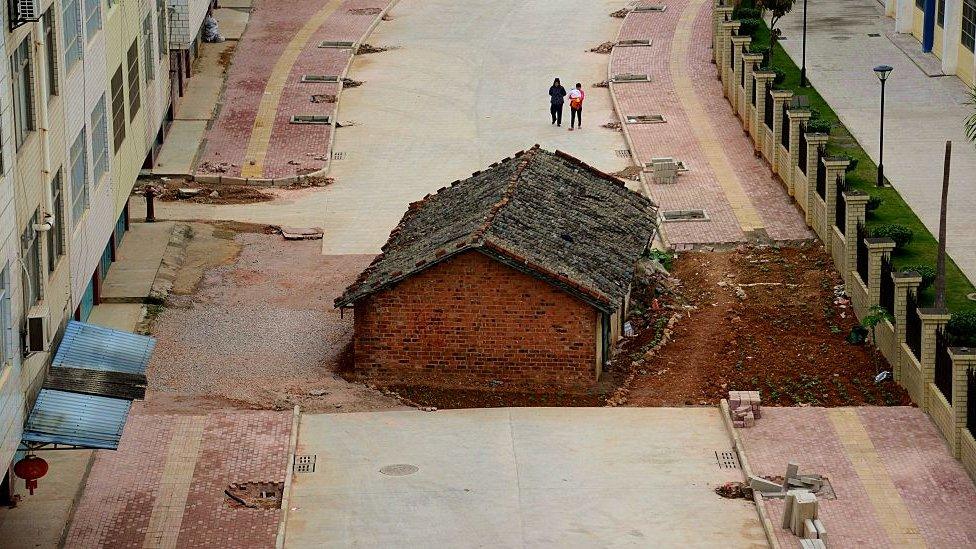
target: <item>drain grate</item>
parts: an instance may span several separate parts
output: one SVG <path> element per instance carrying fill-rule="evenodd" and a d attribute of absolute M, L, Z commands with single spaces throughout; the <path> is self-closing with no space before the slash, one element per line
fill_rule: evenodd
<path fill-rule="evenodd" d="M 319 43 L 318 47 L 322 48 L 350 49 L 353 48 L 354 44 L 353 42 L 345 41 L 323 41 Z"/>
<path fill-rule="evenodd" d="M 338 76 L 332 75 L 320 75 L 306 74 L 302 76 L 300 82 L 303 83 L 337 83 L 339 80 Z"/>
<path fill-rule="evenodd" d="M 663 115 L 657 114 L 653 115 L 629 115 L 625 117 L 627 124 L 648 124 L 665 123 L 666 121 Z"/>
<path fill-rule="evenodd" d="M 612 80 L 616 83 L 639 82 L 649 82 L 650 80 L 648 74 L 637 74 L 626 73 L 620 74 L 614 76 Z"/>
<path fill-rule="evenodd" d="M 661 214 L 665 222 L 699 221 L 710 221 L 704 209 L 689 209 L 687 210 L 673 210 L 665 211 Z"/>
<path fill-rule="evenodd" d="M 294 455 L 293 470 L 296 473 L 313 473 L 315 470 L 317 455 L 314 454 L 310 455 Z"/>
<path fill-rule="evenodd" d="M 336 151 L 338 152 L 333 152 L 332 157 L 333 160 L 344 160 L 345 156 L 345 152 L 340 152 Z"/>
<path fill-rule="evenodd" d="M 330 125 L 330 117 L 326 115 L 292 115 L 290 123 L 295 124 Z"/>
<path fill-rule="evenodd" d="M 647 5 L 638 5 L 634 7 L 633 11 L 637 13 L 648 12 L 662 12 L 666 11 L 667 7 L 666 5 L 658 4 L 649 4 Z"/>
<path fill-rule="evenodd" d="M 869 37 L 876 38 L 881 36 L 881 34 L 879 33 L 868 33 L 867 36 Z"/>
<path fill-rule="evenodd" d="M 714 453 L 719 468 L 724 469 L 738 469 L 739 467 L 737 457 L 734 451 L 716 451 Z"/>
<path fill-rule="evenodd" d="M 630 150 L 626 149 L 617 149 L 615 152 L 617 157 L 626 158 L 630 158 L 631 154 Z"/>
<path fill-rule="evenodd" d="M 647 46 L 651 46 L 651 40 L 647 39 L 630 39 L 626 40 L 622 40 L 617 42 L 616 46 L 621 47 L 628 47 Z"/>

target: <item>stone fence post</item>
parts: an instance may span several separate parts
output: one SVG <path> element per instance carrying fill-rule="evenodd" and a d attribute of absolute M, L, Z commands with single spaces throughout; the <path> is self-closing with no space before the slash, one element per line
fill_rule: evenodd
<path fill-rule="evenodd" d="M 893 318 L 896 350 L 897 361 L 892 365 L 894 380 L 901 383 L 902 379 L 902 365 L 901 361 L 903 354 L 900 350 L 906 341 L 907 301 L 909 292 L 916 291 L 922 282 L 921 276 L 914 272 L 893 272 L 891 274 L 894 284 L 894 309 Z"/>
<path fill-rule="evenodd" d="M 742 87 L 741 83 L 742 77 L 743 65 L 742 67 L 743 55 L 752 39 L 748 36 L 735 36 L 731 38 L 733 53 L 733 64 L 732 77 L 729 82 L 730 86 L 730 93 L 728 97 L 733 109 L 733 114 L 739 114 L 741 105 Z"/>
<path fill-rule="evenodd" d="M 755 85 L 755 80 L 753 74 L 754 70 L 762 60 L 762 54 L 749 53 L 747 52 L 742 54 L 744 69 L 745 80 L 743 88 L 740 112 L 740 119 L 742 120 L 744 129 L 749 133 L 752 133 L 752 125 L 753 117 L 750 116 L 750 110 L 754 93 Z"/>
<path fill-rule="evenodd" d="M 807 163 L 804 170 L 807 180 L 807 191 L 806 196 L 800 198 L 806 201 L 802 204 L 805 214 L 807 225 L 812 227 L 812 206 L 816 192 L 816 179 L 818 156 L 818 151 L 821 146 L 825 146 L 829 139 L 828 134 L 812 133 L 808 133 L 806 136 L 808 151 L 807 149 Z"/>
<path fill-rule="evenodd" d="M 880 294 L 881 266 L 882 258 L 885 254 L 889 254 L 895 249 L 895 241 L 887 237 L 881 238 L 877 238 L 867 237 L 865 241 L 868 251 L 868 281 L 866 281 L 868 286 L 868 302 L 866 306 L 867 310 L 880 304 Z"/>
<path fill-rule="evenodd" d="M 785 186 L 789 196 L 794 196 L 794 177 L 799 161 L 800 125 L 810 119 L 811 115 L 810 111 L 805 109 L 789 109 L 787 113 L 790 135 L 789 148 L 787 160 L 787 168 L 780 175 Z"/>
<path fill-rule="evenodd" d="M 713 14 L 712 43 L 712 61 L 717 64 L 722 62 L 722 52 L 720 40 L 722 37 L 722 23 L 729 21 L 733 12 L 734 8 L 730 6 L 721 5 L 714 7 Z"/>
<path fill-rule="evenodd" d="M 934 380 L 936 353 L 936 331 L 946 325 L 951 317 L 947 309 L 929 308 L 919 308 L 918 311 L 921 322 L 921 356 L 919 362 L 921 366 L 922 390 L 922 403 L 918 403 L 921 408 L 927 412 L 931 409 L 928 387 Z"/>
<path fill-rule="evenodd" d="M 866 216 L 866 206 L 869 196 L 857 190 L 851 190 L 843 192 L 843 198 L 846 202 L 845 243 L 845 264 L 837 266 L 841 273 L 845 286 L 850 287 L 851 274 L 856 268 L 857 242 L 857 226 L 864 223 Z"/>
<path fill-rule="evenodd" d="M 834 224 L 836 220 L 836 213 L 837 181 L 839 177 L 843 183 L 845 176 L 845 171 L 849 163 L 848 159 L 833 157 L 823 159 L 826 174 L 825 199 L 825 234 L 830 234 L 830 229 Z"/>
<path fill-rule="evenodd" d="M 771 163 L 773 172 L 777 174 L 782 178 L 782 171 L 781 167 L 786 161 L 780 157 L 779 150 L 784 123 L 789 123 L 783 120 L 783 105 L 792 98 L 794 92 L 787 90 L 775 90 L 772 92 L 774 113 L 773 114 L 772 143 L 772 156 Z"/>
<path fill-rule="evenodd" d="M 723 83 L 723 89 L 726 97 L 729 97 L 729 87 L 728 85 L 732 68 L 731 61 L 733 53 L 731 39 L 738 30 L 741 24 L 739 21 L 729 21 L 721 23 L 721 42 L 718 49 L 721 53 L 721 59 L 719 62 L 719 78 Z"/>
<path fill-rule="evenodd" d="M 951 450 L 955 458 L 961 459 L 961 447 L 962 431 L 967 428 L 967 409 L 969 396 L 968 392 L 968 382 L 967 371 L 976 367 L 976 348 L 960 347 L 949 348 L 949 353 L 952 360 L 952 403 L 953 435 L 951 443 Z"/>
<path fill-rule="evenodd" d="M 756 150 L 762 151 L 764 146 L 765 132 L 764 128 L 765 124 L 765 95 L 767 87 L 771 87 L 772 83 L 775 78 L 775 72 L 757 71 L 754 73 L 756 82 L 754 83 L 760 90 L 761 94 L 757 100 L 754 125 L 755 131 L 753 138 Z"/>

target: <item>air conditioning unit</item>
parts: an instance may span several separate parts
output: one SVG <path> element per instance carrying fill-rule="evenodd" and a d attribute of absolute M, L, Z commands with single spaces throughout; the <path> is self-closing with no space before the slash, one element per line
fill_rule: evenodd
<path fill-rule="evenodd" d="M 24 350 L 26 354 L 31 354 L 41 352 L 45 352 L 49 350 L 49 315 L 46 307 L 33 308 L 27 315 L 25 343 Z"/>
<path fill-rule="evenodd" d="M 9 28 L 12 30 L 20 26 L 30 22 L 36 22 L 40 20 L 41 14 L 40 5 L 40 0 L 15 0 L 14 2 L 10 2 L 11 10 L 15 12 L 10 14 Z"/>

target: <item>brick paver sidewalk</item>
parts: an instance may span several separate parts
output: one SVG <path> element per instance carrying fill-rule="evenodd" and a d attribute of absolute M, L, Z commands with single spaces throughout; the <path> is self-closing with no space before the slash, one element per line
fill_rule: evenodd
<path fill-rule="evenodd" d="M 237 47 L 228 74 L 218 113 L 206 136 L 206 142 L 195 170 L 196 175 L 222 175 L 236 177 L 277 179 L 315 172 L 325 167 L 328 159 L 331 125 L 291 124 L 292 115 L 334 115 L 337 104 L 323 100 L 325 96 L 339 94 L 339 83 L 301 83 L 302 75 L 343 76 L 353 53 L 351 49 L 319 48 L 322 41 L 360 42 L 392 0 L 258 0 L 254 5 L 249 24 Z"/>
<path fill-rule="evenodd" d="M 66 548 L 117 547 L 269 547 L 274 545 L 281 511 L 247 508 L 231 503 L 224 493 L 229 483 L 255 481 L 283 482 L 286 472 L 289 440 L 293 415 L 289 412 L 221 412 L 203 416 L 143 414 L 136 402 L 117 451 L 99 451 L 67 537 Z"/>
<path fill-rule="evenodd" d="M 739 429 L 750 463 L 756 475 L 783 475 L 789 461 L 797 463 L 801 472 L 827 475 L 837 499 L 820 498 L 820 515 L 828 532 L 831 547 L 886 547 L 899 546 L 972 547 L 976 542 L 976 522 L 972 521 L 976 502 L 976 489 L 960 464 L 949 455 L 945 442 L 925 413 L 914 407 L 863 407 L 859 408 L 765 408 L 755 428 Z M 779 528 L 783 510 L 783 500 L 771 499 L 764 501 L 782 547 L 795 547 L 798 541 L 789 531 Z"/>
<path fill-rule="evenodd" d="M 676 0 L 668 3 L 666 12 L 628 13 L 618 39 L 651 39 L 652 47 L 618 47 L 613 50 L 610 75 L 630 73 L 650 75 L 650 82 L 611 84 L 622 120 L 629 115 L 663 114 L 667 124 L 634 124 L 625 126 L 636 160 L 643 164 L 655 157 L 672 157 L 683 162 L 690 170 L 681 174 L 674 185 L 653 184 L 647 177 L 650 195 L 663 210 L 704 209 L 710 221 L 667 223 L 663 229 L 666 240 L 677 247 L 695 244 L 741 242 L 747 240 L 747 233 L 766 234 L 775 241 L 801 240 L 813 238 L 802 217 L 780 183 L 774 180 L 767 166 L 755 157 L 752 144 L 722 93 L 710 52 L 711 3 L 704 0 Z"/>

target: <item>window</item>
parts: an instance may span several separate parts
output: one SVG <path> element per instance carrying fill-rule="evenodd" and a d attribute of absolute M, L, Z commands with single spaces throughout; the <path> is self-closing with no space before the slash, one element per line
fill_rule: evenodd
<path fill-rule="evenodd" d="M 51 182 L 52 210 L 51 214 L 55 217 L 54 227 L 47 232 L 48 265 L 50 273 L 54 271 L 58 261 L 65 254 L 65 245 L 63 228 L 65 221 L 63 203 L 63 187 L 62 176 L 60 168 Z"/>
<path fill-rule="evenodd" d="M 154 67 L 152 31 L 152 25 L 151 14 L 147 14 L 142 23 L 142 38 L 144 54 L 144 59 L 145 79 L 147 83 L 155 78 L 154 71 Z"/>
<path fill-rule="evenodd" d="M 92 163 L 93 171 L 93 184 L 97 187 L 105 173 L 108 171 L 108 153 L 107 132 L 106 109 L 104 93 L 94 108 L 91 114 Z"/>
<path fill-rule="evenodd" d="M 85 4 L 86 22 L 85 26 L 86 30 L 86 38 L 89 42 L 93 37 L 101 28 L 101 0 L 85 0 Z"/>
<path fill-rule="evenodd" d="M 12 344 L 14 340 L 12 333 L 12 323 L 9 302 L 9 290 L 10 284 L 8 267 L 5 265 L 0 272 L 0 366 L 6 366 L 10 361 L 13 355 Z"/>
<path fill-rule="evenodd" d="M 131 123 L 140 107 L 140 91 L 138 49 L 138 42 L 136 38 L 132 43 L 127 53 L 128 71 L 129 101 L 129 119 Z"/>
<path fill-rule="evenodd" d="M 24 297 L 24 311 L 26 312 L 40 300 L 41 294 L 41 274 L 40 251 L 38 233 L 34 227 L 39 221 L 39 213 L 36 209 L 33 216 L 29 219 L 22 235 L 22 251 L 23 265 L 26 277 L 23 285 Z"/>
<path fill-rule="evenodd" d="M 53 96 L 58 95 L 57 82 L 57 44 L 56 33 L 54 29 L 55 19 L 52 9 L 48 9 L 43 16 L 43 23 L 45 47 L 46 59 L 46 72 L 48 95 Z"/>
<path fill-rule="evenodd" d="M 974 51 L 974 46 L 976 46 L 976 0 L 964 0 L 963 5 L 962 29 L 961 42 L 969 51 Z"/>
<path fill-rule="evenodd" d="M 937 15 L 936 19 L 938 26 L 944 28 L 945 14 L 945 0 L 938 0 L 937 7 Z"/>
<path fill-rule="evenodd" d="M 111 79 L 112 109 L 113 116 L 114 148 L 114 152 L 118 152 L 125 138 L 125 113 L 123 83 L 122 67 L 121 64 Z"/>
<path fill-rule="evenodd" d="M 35 130 L 33 106 L 33 90 L 31 72 L 30 46 L 31 36 L 28 34 L 17 48 L 11 58 L 11 72 L 13 87 L 14 113 L 14 119 L 16 146 L 19 149 L 31 131 Z"/>
<path fill-rule="evenodd" d="M 81 57 L 81 43 L 80 36 L 81 30 L 78 0 L 64 0 L 62 9 L 63 21 L 62 35 L 64 43 L 65 71 L 67 74 Z"/>
<path fill-rule="evenodd" d="M 166 27 L 167 27 L 168 12 L 166 4 L 166 0 L 157 0 L 157 28 L 158 54 L 161 59 L 168 51 Z"/>
<path fill-rule="evenodd" d="M 76 227 L 88 206 L 87 165 L 86 142 L 86 132 L 83 128 L 71 147 L 70 154 L 72 221 L 72 226 Z"/>
<path fill-rule="evenodd" d="M 916 8 L 924 10 L 925 0 L 915 0 L 915 4 Z"/>

